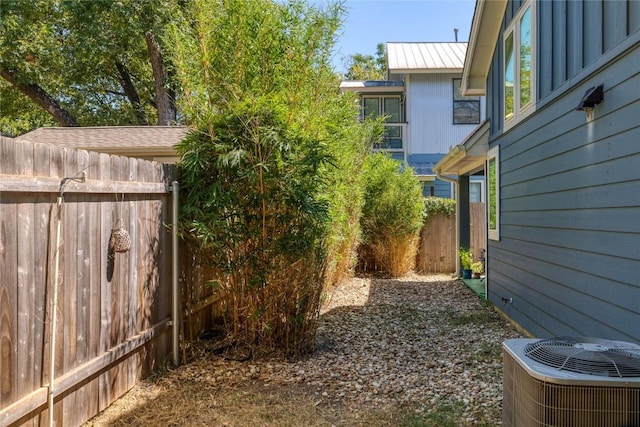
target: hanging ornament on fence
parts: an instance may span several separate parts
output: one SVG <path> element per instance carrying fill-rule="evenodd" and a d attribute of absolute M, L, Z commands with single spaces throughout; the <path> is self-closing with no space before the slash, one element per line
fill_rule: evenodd
<path fill-rule="evenodd" d="M 119 223 L 124 222 L 122 218 L 122 205 L 124 202 L 124 193 L 122 197 L 122 202 L 119 203 L 120 216 L 111 232 L 109 243 L 111 249 L 115 252 L 128 252 L 131 248 L 131 238 L 128 231 L 122 226 L 118 227 Z M 118 203 L 118 197 L 116 193 L 116 203 Z"/>
<path fill-rule="evenodd" d="M 115 252 L 128 252 L 131 248 L 131 239 L 129 233 L 125 228 L 121 227 L 117 227 L 118 223 L 122 221 L 121 218 L 116 221 L 116 228 L 112 229 L 111 233 L 110 242 L 111 249 Z"/>

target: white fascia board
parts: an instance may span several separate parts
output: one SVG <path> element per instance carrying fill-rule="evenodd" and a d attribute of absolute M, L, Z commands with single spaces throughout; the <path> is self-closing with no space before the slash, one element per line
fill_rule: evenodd
<path fill-rule="evenodd" d="M 390 70 L 390 74 L 458 74 L 462 73 L 463 69 L 461 68 L 424 68 L 420 69 L 414 68 L 416 69 L 396 69 Z"/>
<path fill-rule="evenodd" d="M 486 94 L 486 80 L 501 29 L 501 25 L 507 5 L 507 0 L 477 0 L 470 35 L 470 39 L 466 55 L 461 86 L 462 93 L 467 96 L 481 96 Z"/>

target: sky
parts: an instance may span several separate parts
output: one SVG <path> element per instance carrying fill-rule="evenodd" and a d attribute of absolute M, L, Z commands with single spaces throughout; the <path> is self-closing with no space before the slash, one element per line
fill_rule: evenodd
<path fill-rule="evenodd" d="M 469 33 L 476 0 L 345 0 L 344 5 L 347 12 L 340 37 L 337 44 L 333 64 L 336 71 L 345 72 L 344 59 L 356 53 L 374 55 L 377 43 L 396 42 L 455 42 L 454 28 L 459 28 L 458 41 L 468 41 Z"/>

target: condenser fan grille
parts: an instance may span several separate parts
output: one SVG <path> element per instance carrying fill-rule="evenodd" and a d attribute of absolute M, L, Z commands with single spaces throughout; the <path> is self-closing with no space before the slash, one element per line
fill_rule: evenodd
<path fill-rule="evenodd" d="M 525 355 L 542 364 L 562 370 L 592 375 L 623 378 L 640 377 L 640 346 L 630 343 L 618 341 L 611 341 L 594 338 L 559 337 L 537 341 L 527 344 L 524 349 Z"/>

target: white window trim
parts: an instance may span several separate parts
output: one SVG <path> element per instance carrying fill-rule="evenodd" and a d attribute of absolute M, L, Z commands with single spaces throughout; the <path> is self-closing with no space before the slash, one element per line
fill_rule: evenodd
<path fill-rule="evenodd" d="M 504 131 L 508 130 L 535 111 L 536 107 L 537 85 L 537 27 L 536 2 L 531 0 L 526 0 L 521 6 L 518 12 L 513 18 L 510 24 L 503 33 L 502 42 L 504 56 L 506 54 L 505 45 L 506 40 L 509 34 L 513 33 L 514 38 L 513 42 L 514 48 L 514 100 L 518 100 L 518 109 L 514 104 L 514 113 L 512 117 L 507 120 L 505 116 L 506 93 L 504 86 L 506 79 L 504 59 L 502 65 L 502 80 L 503 84 L 502 93 L 502 101 L 503 111 L 502 118 L 504 125 Z M 529 6 L 531 10 L 531 102 L 523 108 L 519 107 L 520 91 L 520 69 L 519 65 L 520 41 L 520 19 Z"/>
<path fill-rule="evenodd" d="M 499 146 L 496 146 L 488 150 L 487 155 L 487 183 L 486 187 L 487 191 L 486 197 L 487 203 L 486 202 L 487 210 L 486 214 L 487 220 L 488 239 L 500 241 L 500 165 Z M 491 159 L 495 159 L 496 175 L 496 201 L 495 205 L 496 213 L 496 227 L 493 231 L 490 227 L 490 222 L 491 198 L 489 193 L 490 189 L 489 180 L 489 163 Z"/>

